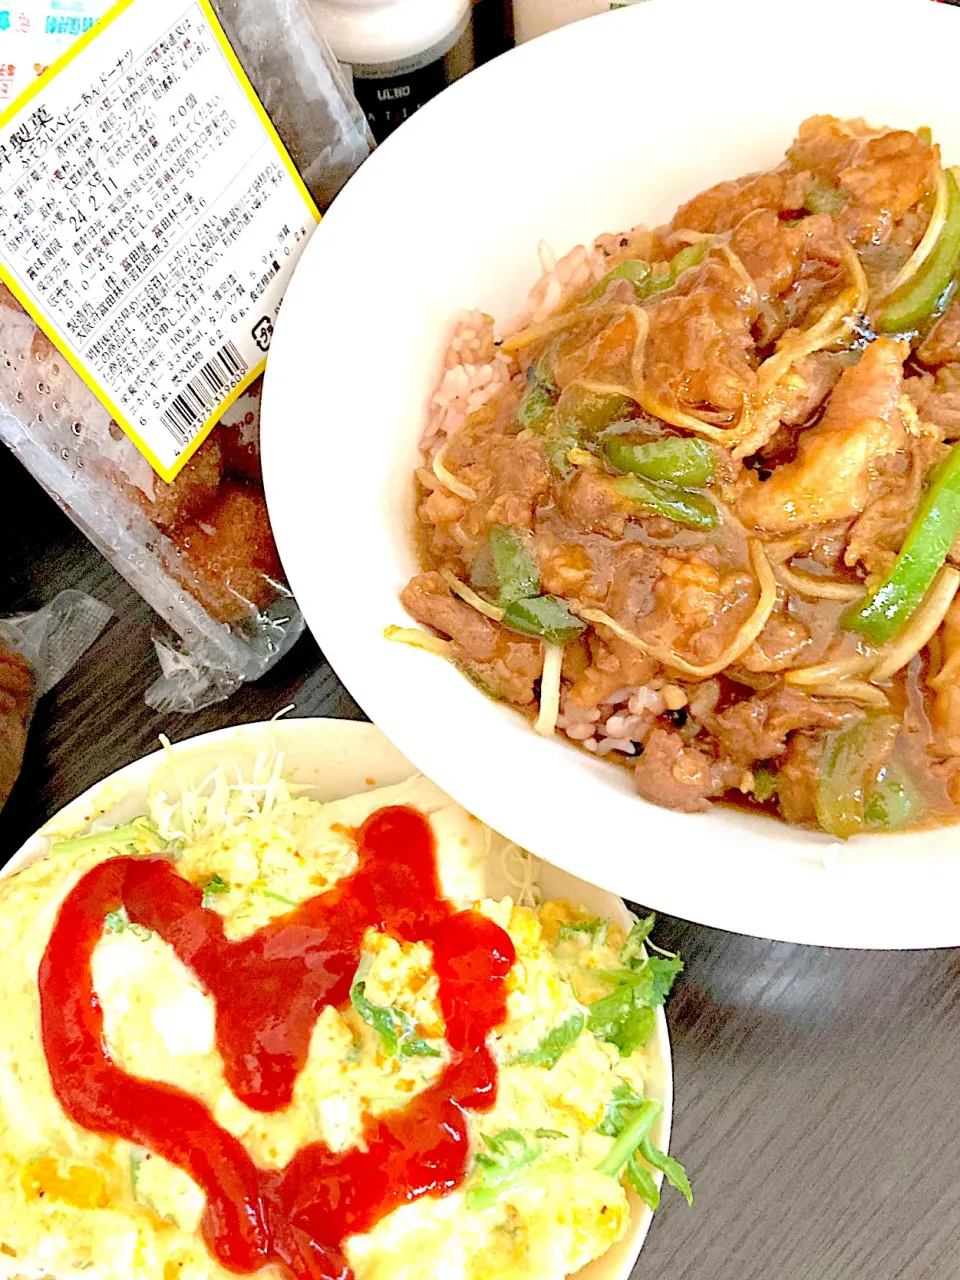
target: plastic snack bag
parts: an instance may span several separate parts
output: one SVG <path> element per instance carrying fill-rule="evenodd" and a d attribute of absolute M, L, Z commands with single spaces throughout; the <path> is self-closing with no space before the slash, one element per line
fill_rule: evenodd
<path fill-rule="evenodd" d="M 111 617 L 110 608 L 80 591 L 65 590 L 38 612 L 0 620 L 0 809 L 5 802 L 20 771 L 29 725 L 37 700 L 52 689 L 75 664 L 102 631 Z"/>
<path fill-rule="evenodd" d="M 258 125 L 225 65 L 200 4 L 138 62 L 120 26 L 168 22 L 159 0 L 135 0 L 122 14 L 105 18 L 94 39 L 17 116 L 19 133 L 0 134 L 0 264 L 58 341 L 90 375 L 82 378 L 8 288 L 0 283 L 0 437 L 39 482 L 181 640 L 156 640 L 162 675 L 147 692 L 147 703 L 160 711 L 197 711 L 265 673 L 300 635 L 304 623 L 284 581 L 264 502 L 259 459 L 259 378 L 232 404 L 229 397 L 260 371 L 285 280 L 322 210 L 369 152 L 371 142 L 362 113 L 313 23 L 307 0 L 215 0 L 232 56 L 237 56 L 278 132 L 290 159 L 268 141 L 269 121 Z M 97 128 L 75 125 L 70 110 L 56 116 L 57 93 Z M 133 124 L 140 99 L 150 103 L 149 123 Z M 113 41 L 122 53 L 115 70 L 103 51 Z M 176 473 L 212 418 L 218 423 Z M 97 166 L 87 156 L 86 134 L 96 138 Z M 112 86 L 101 103 L 97 69 Z M 302 174 L 302 198 L 292 191 Z M 57 301 L 65 289 L 76 301 Z"/>

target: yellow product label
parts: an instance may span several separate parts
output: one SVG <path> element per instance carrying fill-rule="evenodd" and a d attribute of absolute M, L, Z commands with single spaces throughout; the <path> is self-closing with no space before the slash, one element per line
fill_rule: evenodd
<path fill-rule="evenodd" d="M 173 479 L 229 406 L 262 372 L 284 288 L 320 215 L 206 0 L 171 6 L 164 0 L 120 0 L 0 115 L 0 277 L 81 376 L 164 480 Z"/>

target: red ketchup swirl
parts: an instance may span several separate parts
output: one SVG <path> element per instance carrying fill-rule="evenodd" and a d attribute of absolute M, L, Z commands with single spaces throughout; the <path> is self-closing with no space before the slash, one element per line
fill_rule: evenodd
<path fill-rule="evenodd" d="M 358 832 L 359 867 L 351 876 L 240 942 L 226 940 L 221 916 L 202 907 L 202 893 L 165 860 L 119 857 L 94 867 L 65 899 L 39 969 L 43 1046 L 55 1093 L 69 1118 L 88 1130 L 140 1145 L 188 1173 L 207 1195 L 201 1230 L 209 1251 L 225 1268 L 243 1274 L 277 1263 L 295 1280 L 347 1280 L 351 1273 L 341 1246 L 347 1236 L 368 1231 L 394 1208 L 423 1196 L 448 1194 L 465 1180 L 468 1158 L 467 1110 L 488 1111 L 496 1100 L 497 1071 L 485 1039 L 506 1017 L 506 978 L 516 955 L 506 931 L 475 911 L 458 912 L 441 896 L 432 830 L 423 815 L 407 807 L 391 807 L 375 812 Z M 319 1142 L 303 1147 L 282 1172 L 257 1167 L 241 1143 L 218 1125 L 202 1102 L 172 1086 L 132 1077 L 113 1063 L 105 1047 L 102 1012 L 93 984 L 91 962 L 107 914 L 124 906 L 131 921 L 154 931 L 168 943 L 216 1002 L 216 1041 L 229 1087 L 246 1106 L 265 1113 L 288 1107 L 297 1077 L 305 1065 L 313 1027 L 324 1007 L 346 1002 L 367 927 L 386 930 L 403 941 L 431 943 L 451 1059 L 436 1082 L 413 1098 L 405 1109 L 364 1121 L 365 1148 L 335 1153 Z"/>

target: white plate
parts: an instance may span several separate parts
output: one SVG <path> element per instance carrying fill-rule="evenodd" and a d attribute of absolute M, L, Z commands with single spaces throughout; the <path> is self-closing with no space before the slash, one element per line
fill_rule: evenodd
<path fill-rule="evenodd" d="M 441 659 L 382 640 L 386 625 L 408 622 L 396 597 L 416 567 L 412 544 L 412 475 L 427 402 L 457 310 L 477 306 L 502 319 L 518 308 L 539 272 L 535 251 L 541 236 L 560 252 L 601 232 L 667 219 L 681 201 L 717 180 L 777 164 L 803 118 L 819 111 L 907 127 L 932 126 L 948 160 L 960 162 L 960 112 L 942 53 L 960 39 L 960 13 L 926 0 L 808 0 L 796 7 L 763 0 L 656 0 L 566 27 L 506 55 L 459 82 L 404 125 L 354 176 L 312 239 L 287 293 L 274 340 L 262 406 L 266 495 L 284 564 L 305 617 L 329 660 L 365 711 L 417 766 L 480 818 L 545 859 L 658 910 L 735 931 L 809 943 L 887 948 L 960 944 L 960 831 L 862 838 L 842 848 L 830 839 L 729 810 L 691 817 L 644 805 L 626 774 L 560 742 L 539 740 L 515 712 L 491 702 Z"/>
<path fill-rule="evenodd" d="M 201 778 L 222 761 L 250 762 L 273 741 L 284 756 L 285 777 L 314 786 L 315 799 L 326 801 L 405 781 L 415 770 L 373 725 L 338 720 L 295 719 L 264 724 L 248 724 L 203 735 L 174 747 L 180 767 L 187 777 Z M 144 812 L 149 783 L 166 762 L 161 751 L 133 763 L 94 786 L 63 809 L 17 851 L 0 873 L 3 878 L 47 853 L 53 839 L 83 834 L 91 822 L 99 829 L 128 821 Z M 604 1255 L 577 1273 L 577 1280 L 628 1280 L 653 1216 L 630 1190 L 631 1218 L 626 1235 Z M 534 878 L 546 898 L 571 900 L 628 928 L 630 919 L 620 899 L 551 866 L 540 863 Z M 653 1131 L 654 1142 L 667 1151 L 671 1128 L 673 1095 L 671 1054 L 666 1018 L 659 1008 L 652 1051 L 653 1064 L 647 1094 L 663 1103 L 663 1111 Z M 499 894 L 501 886 L 491 884 L 491 890 Z"/>

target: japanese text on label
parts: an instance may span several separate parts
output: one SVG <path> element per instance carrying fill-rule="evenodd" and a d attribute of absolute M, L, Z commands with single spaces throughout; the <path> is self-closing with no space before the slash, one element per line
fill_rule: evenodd
<path fill-rule="evenodd" d="M 195 0 L 172 21 L 163 0 L 135 0 L 111 21 L 109 15 L 92 43 L 0 128 L 0 260 L 13 284 L 162 474 L 175 472 L 177 460 L 237 387 L 262 364 L 285 285 L 315 222 L 315 213 L 221 47 L 207 14 Z"/>

